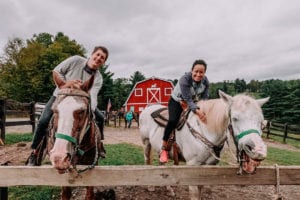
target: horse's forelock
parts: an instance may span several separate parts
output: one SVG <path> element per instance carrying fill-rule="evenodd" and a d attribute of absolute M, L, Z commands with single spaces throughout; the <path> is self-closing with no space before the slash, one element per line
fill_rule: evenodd
<path fill-rule="evenodd" d="M 254 98 L 250 96 L 244 94 L 240 94 L 235 96 L 234 95 L 232 109 L 239 110 L 241 112 L 242 112 L 249 109 L 249 108 L 252 109 L 252 110 L 255 109 L 260 112 L 261 110 L 261 108 Z M 250 107 L 251 105 L 251 108 Z"/>

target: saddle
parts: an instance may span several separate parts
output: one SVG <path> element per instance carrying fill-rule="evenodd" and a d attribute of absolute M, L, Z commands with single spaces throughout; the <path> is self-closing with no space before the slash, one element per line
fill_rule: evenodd
<path fill-rule="evenodd" d="M 166 127 L 168 120 L 169 117 L 168 108 L 164 107 L 157 110 L 152 113 L 151 112 L 151 116 L 157 124 L 163 127 Z M 190 111 L 191 110 L 187 109 L 182 112 L 179 120 L 176 126 L 177 131 L 178 130 L 182 130 L 181 129 L 185 123 L 188 115 Z"/>
<path fill-rule="evenodd" d="M 176 140 L 175 129 L 170 135 L 169 139 L 168 140 L 166 150 L 169 151 L 173 149 L 173 155 L 174 165 L 178 165 L 179 164 L 179 160 L 185 161 L 185 160 L 179 147 L 176 142 Z M 169 110 L 165 107 L 157 110 L 152 113 L 151 112 L 151 116 L 158 125 L 162 127 L 166 127 L 168 120 L 169 116 L 168 111 Z M 176 130 L 181 130 L 185 123 L 187 118 L 190 111 L 191 110 L 187 109 L 182 112 L 179 120 L 176 126 Z"/>

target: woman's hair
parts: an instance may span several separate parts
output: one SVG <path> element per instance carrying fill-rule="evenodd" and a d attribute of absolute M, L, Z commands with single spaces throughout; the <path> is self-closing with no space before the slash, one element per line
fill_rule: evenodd
<path fill-rule="evenodd" d="M 195 65 L 199 65 L 197 64 L 202 65 L 205 67 L 205 72 L 207 68 L 207 65 L 205 61 L 200 59 L 201 60 L 195 60 L 192 66 L 192 71 L 194 69 Z"/>
<path fill-rule="evenodd" d="M 106 61 L 109 55 L 108 49 L 106 47 L 102 46 L 97 46 L 95 47 L 94 48 L 94 49 L 92 53 L 93 54 L 100 49 L 101 50 L 106 54 L 106 57 L 105 61 Z"/>

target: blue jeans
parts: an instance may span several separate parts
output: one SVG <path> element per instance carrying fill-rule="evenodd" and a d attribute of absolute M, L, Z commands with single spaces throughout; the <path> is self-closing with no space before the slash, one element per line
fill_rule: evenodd
<path fill-rule="evenodd" d="M 52 108 L 52 104 L 53 104 L 56 98 L 55 96 L 51 96 L 51 97 L 45 106 L 45 107 L 40 117 L 36 128 L 34 134 L 33 141 L 31 147 L 32 149 L 36 149 L 39 144 L 44 136 L 47 134 L 48 125 L 50 121 L 53 114 Z"/>

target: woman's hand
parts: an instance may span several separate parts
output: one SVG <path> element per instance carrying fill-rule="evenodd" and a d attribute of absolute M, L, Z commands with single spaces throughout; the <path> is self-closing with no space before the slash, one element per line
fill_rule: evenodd
<path fill-rule="evenodd" d="M 183 110 L 184 110 L 188 109 L 188 105 L 185 101 L 181 100 L 183 101 L 180 101 L 180 104 Z"/>
<path fill-rule="evenodd" d="M 202 122 L 206 124 L 207 122 L 206 114 L 201 110 L 200 109 L 196 109 L 196 113 Z"/>

